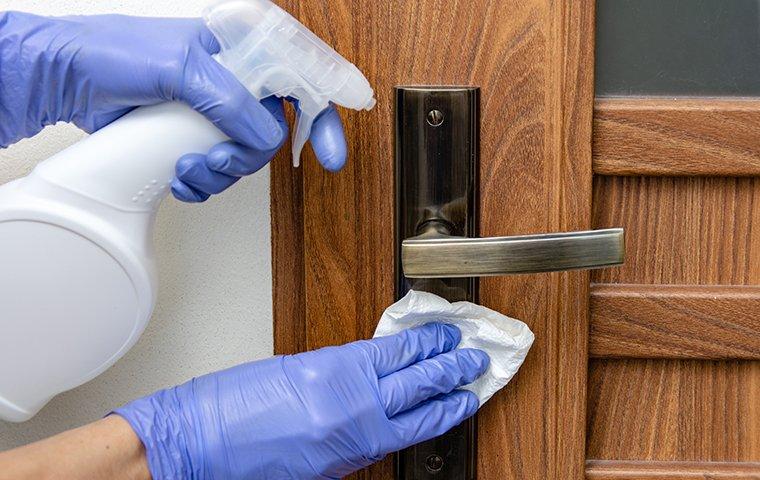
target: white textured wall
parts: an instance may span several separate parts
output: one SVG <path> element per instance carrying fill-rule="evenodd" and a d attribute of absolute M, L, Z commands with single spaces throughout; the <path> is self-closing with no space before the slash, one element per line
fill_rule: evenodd
<path fill-rule="evenodd" d="M 136 346 L 112 368 L 91 382 L 55 398 L 34 419 L 22 424 L 0 423 L 0 450 L 26 443 L 99 418 L 116 406 L 160 388 L 180 383 L 193 376 L 227 367 L 242 362 L 271 355 L 272 341 L 269 192 L 269 169 L 238 183 L 229 191 L 200 205 L 185 205 L 171 198 L 166 200 L 160 211 L 156 233 L 156 241 L 160 280 L 158 305 L 150 324 Z M 197 16 L 206 2 L 199 0 L 0 0 L 0 10 L 17 9 L 39 14 L 59 15 L 66 14 L 107 13 L 165 16 Z M 84 136 L 80 131 L 68 124 L 49 128 L 33 139 L 23 141 L 6 150 L 0 150 L 0 184 L 27 173 L 33 165 Z"/>

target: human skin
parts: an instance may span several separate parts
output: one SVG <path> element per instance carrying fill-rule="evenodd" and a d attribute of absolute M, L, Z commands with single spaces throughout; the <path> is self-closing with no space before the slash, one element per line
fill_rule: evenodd
<path fill-rule="evenodd" d="M 0 480 L 23 480 L 27 479 L 44 480 L 84 480 L 101 479 L 124 480 L 151 480 L 143 445 L 128 423 L 122 418 L 116 415 L 111 415 L 105 418 L 78 428 L 70 430 L 34 443 L 4 452 L 0 452 Z"/>

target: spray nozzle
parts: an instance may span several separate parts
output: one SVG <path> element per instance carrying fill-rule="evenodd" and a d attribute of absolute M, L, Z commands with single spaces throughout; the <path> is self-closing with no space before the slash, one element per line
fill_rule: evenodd
<path fill-rule="evenodd" d="M 302 149 L 310 135 L 313 122 L 317 115 L 331 103 L 357 110 L 370 110 L 375 105 L 374 92 L 366 79 L 358 69 L 294 18 L 269 0 L 223 0 L 212 4 L 204 12 L 205 21 L 222 47 L 217 59 L 237 77 L 255 97 L 261 99 L 269 96 L 288 97 L 298 100 L 299 112 L 293 137 L 293 164 L 298 167 Z"/>

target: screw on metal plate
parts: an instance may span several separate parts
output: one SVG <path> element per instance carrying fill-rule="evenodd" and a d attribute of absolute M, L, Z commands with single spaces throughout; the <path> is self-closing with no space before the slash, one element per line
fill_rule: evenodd
<path fill-rule="evenodd" d="M 444 115 L 440 110 L 434 109 L 429 112 L 427 116 L 427 120 L 428 124 L 434 127 L 440 126 L 444 120 Z"/>
<path fill-rule="evenodd" d="M 431 454 L 426 458 L 425 463 L 425 467 L 427 471 L 431 473 L 435 473 L 440 472 L 444 465 L 444 461 L 442 457 L 436 454 Z"/>

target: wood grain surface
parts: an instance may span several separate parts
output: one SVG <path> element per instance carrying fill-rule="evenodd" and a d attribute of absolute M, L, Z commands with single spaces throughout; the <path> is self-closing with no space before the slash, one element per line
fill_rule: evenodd
<path fill-rule="evenodd" d="M 588 460 L 586 466 L 586 479 L 591 480 L 760 480 L 760 463 L 738 462 L 650 462 L 595 460 Z"/>
<path fill-rule="evenodd" d="M 739 286 L 594 284 L 591 290 L 591 317 L 589 353 L 592 357 L 672 358 L 729 359 L 760 359 L 760 286 Z"/>
<path fill-rule="evenodd" d="M 400 84 L 458 84 L 482 86 L 482 226 L 484 235 L 584 229 L 590 225 L 591 172 L 591 128 L 593 101 L 593 1 L 553 2 L 547 0 L 511 1 L 482 0 L 441 2 L 437 0 L 336 0 L 328 3 L 287 0 L 281 4 L 358 66 L 376 89 L 379 104 L 371 113 L 344 112 L 349 142 L 349 164 L 339 175 L 322 171 L 309 151 L 304 159 L 302 188 L 303 242 L 287 243 L 299 234 L 275 232 L 276 255 L 302 258 L 273 271 L 277 275 L 296 275 L 303 262 L 305 348 L 314 348 L 371 336 L 382 310 L 393 301 L 393 185 L 392 86 Z M 528 321 L 538 338 L 526 364 L 506 392 L 495 397 L 480 414 L 478 478 L 581 478 L 584 468 L 585 397 L 588 290 L 588 273 L 574 272 L 484 282 L 481 295 L 483 303 Z M 273 207 L 273 222 L 283 229 L 299 229 L 295 213 L 299 186 L 281 178 L 290 174 L 284 165 L 272 168 L 273 205 L 283 200 L 274 194 L 292 196 L 284 204 Z M 297 330 L 302 323 L 285 293 L 276 295 L 274 309 L 279 332 L 296 340 L 277 341 L 284 352 L 301 345 Z M 389 461 L 358 474 L 356 478 L 392 478 Z M 278 281 L 285 288 L 297 290 L 298 280 Z"/>
<path fill-rule="evenodd" d="M 760 462 L 760 362 L 752 361 L 638 360 L 592 360 L 590 364 L 587 455 L 589 459 L 620 460 Z"/>
<path fill-rule="evenodd" d="M 591 170 L 590 144 L 593 86 L 593 0 L 566 2 L 497 2 L 501 14 L 492 19 L 494 29 L 499 23 L 504 45 L 497 49 L 487 43 L 489 55 L 505 65 L 499 77 L 487 83 L 482 150 L 481 189 L 481 235 L 488 236 L 586 229 L 590 226 Z M 586 355 L 588 320 L 588 272 L 576 272 L 481 279 L 481 302 L 490 307 L 527 321 L 537 338 L 524 365 L 510 385 L 482 409 L 479 418 L 479 479 L 552 479 L 581 478 L 584 474 Z M 497 119 L 508 128 L 496 128 L 489 119 Z"/>
<path fill-rule="evenodd" d="M 624 267 L 594 271 L 591 280 L 596 283 L 720 285 L 760 285 L 760 178 L 640 177 L 611 177 L 597 176 L 594 185 L 594 228 L 621 226 L 626 228 L 626 261 Z"/>
<path fill-rule="evenodd" d="M 753 176 L 760 175 L 760 143 L 757 138 L 760 131 L 760 99 L 719 99 L 605 98 L 596 100 L 594 117 L 593 152 L 593 166 L 595 173 L 607 175 L 658 175 Z"/>
<path fill-rule="evenodd" d="M 590 353 L 603 358 L 590 361 L 587 454 L 590 460 L 630 461 L 751 462 L 736 466 L 744 473 L 724 478 L 752 478 L 760 458 L 760 363 L 758 359 L 757 331 L 760 314 L 757 299 L 760 271 L 760 186 L 759 178 L 711 177 L 617 177 L 597 176 L 594 183 L 594 227 L 621 226 L 626 228 L 626 264 L 622 268 L 593 272 L 593 281 Z M 591 469 L 592 478 L 649 478 L 638 470 L 620 473 Z M 694 478 L 703 464 L 687 475 L 677 469 L 659 478 Z M 708 468 L 700 478 L 722 478 Z M 721 476 L 733 471 L 727 466 Z M 619 360 L 611 357 L 640 357 Z M 685 358 L 725 359 L 718 361 Z"/>
<path fill-rule="evenodd" d="M 305 301 L 306 297 L 303 246 L 304 237 L 303 224 L 303 183 L 302 170 L 293 170 L 290 161 L 290 151 L 285 147 L 272 163 L 270 184 L 272 229 L 272 267 L 273 283 L 272 288 L 274 311 L 274 351 L 279 354 L 291 354 L 306 350 L 306 318 Z"/>

